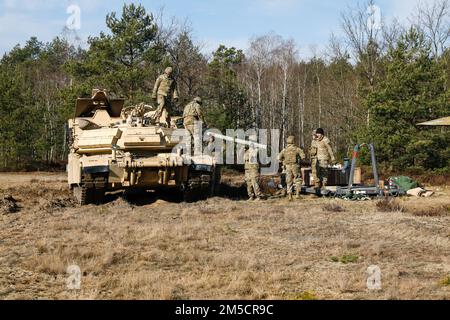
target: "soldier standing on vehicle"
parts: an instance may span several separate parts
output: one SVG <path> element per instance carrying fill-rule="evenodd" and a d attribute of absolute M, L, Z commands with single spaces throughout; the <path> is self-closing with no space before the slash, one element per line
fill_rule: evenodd
<path fill-rule="evenodd" d="M 259 183 L 260 171 L 260 167 L 258 159 L 258 150 L 252 143 L 246 152 L 244 156 L 245 164 L 245 181 L 247 186 L 247 190 L 249 198 L 249 201 L 257 200 L 260 201 L 262 196 L 260 189 Z"/>
<path fill-rule="evenodd" d="M 158 107 L 153 119 L 158 126 L 162 119 L 165 126 L 170 127 L 170 115 L 172 107 L 172 103 L 178 101 L 178 95 L 177 84 L 173 76 L 173 69 L 169 67 L 165 69 L 164 74 L 158 77 L 155 84 L 153 92 L 152 99 L 157 101 Z"/>
<path fill-rule="evenodd" d="M 322 188 L 326 189 L 328 181 L 329 169 L 329 164 L 335 164 L 336 160 L 331 146 L 330 140 L 326 137 L 323 128 L 316 129 L 316 138 L 312 144 L 312 149 L 316 150 L 316 167 L 315 188 L 318 189 Z"/>
<path fill-rule="evenodd" d="M 300 199 L 301 189 L 302 185 L 301 164 L 301 160 L 306 158 L 304 151 L 300 148 L 295 145 L 295 136 L 290 136 L 287 140 L 287 147 L 283 150 L 281 152 L 278 157 L 279 161 L 282 162 L 285 168 L 286 176 L 287 190 L 287 194 L 290 201 L 294 200 L 293 199 L 293 186 L 295 183 L 296 189 L 296 199 Z"/>
<path fill-rule="evenodd" d="M 205 124 L 204 117 L 201 109 L 202 101 L 201 97 L 197 97 L 185 107 L 183 115 L 183 120 L 184 126 L 186 130 L 189 134 L 188 138 L 190 139 L 191 143 L 191 150 L 195 147 L 194 153 L 198 153 L 202 151 L 201 150 L 202 142 L 201 144 L 202 133 L 196 133 L 196 127 L 199 123 L 201 129 Z"/>
<path fill-rule="evenodd" d="M 205 126 L 205 122 L 203 114 L 201 109 L 202 103 L 202 99 L 199 97 L 197 97 L 185 107 L 183 115 L 185 129 L 192 135 L 190 136 L 194 136 L 195 123 L 197 122 L 201 122 L 203 127 L 204 124 Z"/>

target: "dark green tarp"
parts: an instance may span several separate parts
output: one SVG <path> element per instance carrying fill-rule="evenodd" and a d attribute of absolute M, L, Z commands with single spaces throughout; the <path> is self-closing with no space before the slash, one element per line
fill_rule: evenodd
<path fill-rule="evenodd" d="M 418 182 L 415 181 L 409 177 L 405 176 L 400 176 L 396 177 L 392 177 L 389 179 L 391 183 L 392 183 L 403 191 L 406 192 L 412 189 L 418 188 L 419 186 Z"/>

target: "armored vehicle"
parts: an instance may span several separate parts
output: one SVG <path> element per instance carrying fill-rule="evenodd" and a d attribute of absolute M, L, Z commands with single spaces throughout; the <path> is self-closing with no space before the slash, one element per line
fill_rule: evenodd
<path fill-rule="evenodd" d="M 150 107 L 143 104 L 132 107 L 124 108 L 125 99 L 110 99 L 105 90 L 93 90 L 92 97 L 77 99 L 75 117 L 68 122 L 68 143 L 70 150 L 67 169 L 69 186 L 73 191 L 75 197 L 81 205 L 104 202 L 105 192 L 109 191 L 138 189 L 143 190 L 163 190 L 184 201 L 193 201 L 213 195 L 217 188 L 220 178 L 220 169 L 216 165 L 213 157 L 204 155 L 193 157 L 186 153 L 183 148 L 178 147 L 184 137 L 178 133 L 184 132 L 175 125 L 180 121 L 172 121 L 171 127 L 153 126 L 154 110 Z"/>

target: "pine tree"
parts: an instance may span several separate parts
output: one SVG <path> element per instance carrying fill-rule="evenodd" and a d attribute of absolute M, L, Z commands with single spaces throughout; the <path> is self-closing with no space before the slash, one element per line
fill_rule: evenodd
<path fill-rule="evenodd" d="M 448 94 L 445 89 L 445 74 L 436 61 L 432 58 L 429 44 L 420 32 L 413 28 L 402 36 L 396 47 L 389 50 L 386 61 L 386 77 L 375 89 L 373 93 L 368 94 L 365 101 L 373 116 L 365 137 L 376 144 L 379 160 L 389 165 L 393 168 L 402 168 L 414 166 L 422 166 L 426 168 L 441 167 L 446 165 L 447 160 L 443 158 L 442 150 L 447 148 L 448 144 L 439 145 L 439 141 L 446 138 L 423 131 L 415 125 L 418 123 L 448 114 L 450 108 Z"/>
<path fill-rule="evenodd" d="M 208 123 L 221 130 L 238 127 L 243 128 L 248 125 L 249 119 L 249 110 L 244 92 L 240 87 L 237 74 L 238 69 L 243 63 L 245 58 L 243 52 L 233 47 L 229 48 L 222 45 L 213 53 L 213 58 L 208 66 L 208 99 L 209 97 Z"/>
<path fill-rule="evenodd" d="M 83 60 L 69 64 L 68 69 L 76 80 L 76 84 L 84 94 L 88 94 L 93 87 L 107 89 L 114 95 L 124 97 L 130 100 L 130 103 L 139 102 L 149 98 L 152 84 L 149 80 L 157 77 L 158 65 L 165 57 L 165 53 L 157 41 L 157 26 L 152 15 L 147 13 L 143 5 L 125 4 L 120 17 L 113 13 L 107 15 L 106 24 L 110 31 L 110 34 L 101 33 L 98 37 L 90 37 L 89 42 L 90 48 Z"/>

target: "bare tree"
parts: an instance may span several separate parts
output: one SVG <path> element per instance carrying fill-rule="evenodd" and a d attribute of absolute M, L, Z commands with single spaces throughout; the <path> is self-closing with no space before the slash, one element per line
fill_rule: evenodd
<path fill-rule="evenodd" d="M 437 0 L 431 4 L 423 3 L 419 4 L 417 12 L 419 13 L 414 18 L 416 27 L 420 30 L 422 30 L 429 40 L 431 44 L 433 52 L 433 56 L 436 58 L 440 56 L 447 48 L 450 37 L 450 0 Z"/>
<path fill-rule="evenodd" d="M 379 39 L 382 35 L 382 20 L 381 13 L 377 12 L 374 0 L 370 0 L 363 6 L 359 5 L 354 9 L 350 9 L 345 13 L 342 14 L 342 26 L 347 38 L 347 43 L 352 50 L 353 58 L 364 70 L 364 74 L 369 86 L 370 90 L 374 89 L 376 79 L 379 73 L 378 63 L 380 55 L 383 50 L 383 42 Z M 367 110 L 367 126 L 370 122 L 370 110 Z"/>
<path fill-rule="evenodd" d="M 382 26 L 382 39 L 384 44 L 383 47 L 385 50 L 389 48 L 395 47 L 396 44 L 400 38 L 401 34 L 405 31 L 404 28 L 395 17 L 390 23 L 383 23 Z"/>
<path fill-rule="evenodd" d="M 262 101 L 262 85 L 263 77 L 267 69 L 270 64 L 271 59 L 273 55 L 273 41 L 276 36 L 273 34 L 269 34 L 255 38 L 253 38 L 250 43 L 250 47 L 247 54 L 248 56 L 251 68 L 254 73 L 256 77 L 256 87 L 257 101 L 254 112 L 255 123 L 256 127 L 260 127 L 261 123 Z"/>
<path fill-rule="evenodd" d="M 294 40 L 284 40 L 280 37 L 278 37 L 276 42 L 276 46 L 274 49 L 274 56 L 282 72 L 282 103 L 281 118 L 282 136 L 284 142 L 288 131 L 289 130 L 288 125 L 288 84 L 290 76 L 290 72 L 294 63 L 296 59 L 296 46 Z"/>
<path fill-rule="evenodd" d="M 201 51 L 201 46 L 194 42 L 191 32 L 191 29 L 184 27 L 180 32 L 173 40 L 167 50 L 168 54 L 170 55 L 170 59 L 177 72 L 177 77 L 180 91 L 188 98 L 192 98 L 195 94 L 199 96 L 202 82 L 202 76 L 205 72 L 206 64 L 206 60 Z"/>
<path fill-rule="evenodd" d="M 183 25 L 185 27 L 189 24 L 186 21 L 184 25 L 179 22 L 174 16 L 168 19 L 165 18 L 164 7 L 161 7 L 154 16 L 155 22 L 158 29 L 155 42 L 157 43 L 161 50 L 167 50 L 176 37 L 180 33 L 180 29 L 183 29 Z"/>
<path fill-rule="evenodd" d="M 308 77 L 308 68 L 306 63 L 302 63 L 302 67 L 299 71 L 298 78 L 298 92 L 299 110 L 298 114 L 299 122 L 299 132 L 302 146 L 306 145 L 305 144 L 305 121 L 306 99 L 306 93 Z"/>
<path fill-rule="evenodd" d="M 375 21 L 370 8 L 375 8 L 374 0 L 370 0 L 362 8 L 360 4 L 356 9 L 349 9 L 348 12 L 342 14 L 342 26 L 347 38 L 347 42 L 352 51 L 354 60 L 360 62 L 364 68 L 368 80 L 370 85 L 373 86 L 376 74 L 377 73 L 376 62 L 380 47 L 380 43 L 379 38 L 381 33 L 381 21 Z"/>
<path fill-rule="evenodd" d="M 324 61 L 319 55 L 315 46 L 311 46 L 310 50 L 311 50 L 313 56 L 311 60 L 311 65 L 313 70 L 314 80 L 317 87 L 317 98 L 318 122 L 318 126 L 321 127 L 322 125 L 323 104 L 322 89 L 322 74 L 324 65 Z"/>
<path fill-rule="evenodd" d="M 349 55 L 346 47 L 343 46 L 343 41 L 337 37 L 334 33 L 331 33 L 328 46 L 326 52 L 326 56 L 332 60 L 334 59 L 338 59 L 345 58 Z"/>

